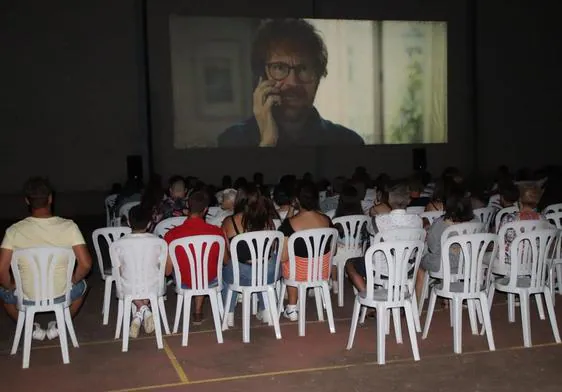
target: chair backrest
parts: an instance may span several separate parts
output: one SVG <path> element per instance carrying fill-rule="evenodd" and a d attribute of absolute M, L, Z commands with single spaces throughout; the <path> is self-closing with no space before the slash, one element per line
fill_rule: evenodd
<path fill-rule="evenodd" d="M 331 210 L 335 210 L 337 208 L 339 201 L 339 195 L 328 197 L 327 198 L 323 200 L 320 204 L 321 211 L 326 212 Z"/>
<path fill-rule="evenodd" d="M 560 230 L 562 229 L 562 212 L 552 212 L 554 213 L 549 213 L 545 214 L 545 217 L 548 221 L 550 223 Z"/>
<path fill-rule="evenodd" d="M 396 229 L 390 230 L 383 232 L 378 232 L 374 237 L 374 243 L 389 241 L 425 241 L 426 235 L 427 232 L 423 229 L 403 228 Z"/>
<path fill-rule="evenodd" d="M 110 249 L 110 254 L 112 266 L 112 276 L 115 278 L 117 290 L 120 296 L 131 295 L 136 298 L 146 298 L 148 294 L 160 292 L 163 286 L 165 267 L 168 251 L 167 243 L 162 239 L 155 236 L 146 236 L 141 237 L 132 237 L 119 239 L 111 244 Z"/>
<path fill-rule="evenodd" d="M 484 233 L 486 230 L 485 224 L 480 222 L 465 222 L 451 225 L 444 230 L 441 236 L 441 249 L 443 249 L 445 243 L 449 237 L 454 236 L 472 234 L 480 233 Z"/>
<path fill-rule="evenodd" d="M 526 276 L 530 277 L 530 289 L 539 289 L 544 287 L 547 277 L 550 264 L 550 259 L 553 255 L 552 251 L 558 239 L 558 229 L 549 229 L 537 228 L 537 229 L 517 235 L 509 248 L 511 264 L 510 277 L 508 285 L 511 287 L 516 287 L 519 276 Z"/>
<path fill-rule="evenodd" d="M 397 228 L 405 227 L 412 228 L 423 228 L 423 221 L 421 217 L 417 214 L 406 213 L 406 210 L 394 210 L 387 214 L 380 214 L 375 216 L 375 220 L 377 231 L 386 231 L 391 230 Z"/>
<path fill-rule="evenodd" d="M 159 237 L 163 238 L 166 233 L 171 229 L 175 227 L 179 226 L 183 224 L 187 218 L 185 215 L 180 217 L 173 217 L 167 218 L 159 222 L 156 226 L 154 230 L 154 234 Z"/>
<path fill-rule="evenodd" d="M 334 218 L 332 222 L 336 226 L 341 227 L 343 236 L 342 241 L 339 245 L 344 245 L 339 250 L 347 251 L 348 250 L 355 250 L 361 247 L 363 234 L 367 227 L 371 218 L 365 215 L 350 215 Z"/>
<path fill-rule="evenodd" d="M 331 209 L 325 212 L 326 217 L 327 215 L 330 219 L 334 219 L 335 214 L 336 210 L 335 209 Z"/>
<path fill-rule="evenodd" d="M 296 264 L 295 245 L 296 241 L 304 241 L 307 251 L 307 282 L 314 282 L 328 279 L 330 275 L 331 267 L 335 252 L 338 235 L 337 230 L 332 228 L 323 228 L 321 229 L 312 229 L 297 231 L 290 236 L 288 242 L 289 266 L 289 279 L 294 280 L 296 276 Z"/>
<path fill-rule="evenodd" d="M 189 266 L 189 270 L 192 290 L 205 290 L 209 289 L 209 278 L 208 271 L 210 262 L 217 263 L 217 280 L 219 289 L 222 285 L 222 266 L 226 245 L 224 237 L 216 235 L 196 235 L 173 240 L 169 245 L 169 254 L 173 264 L 174 272 L 177 286 L 181 288 L 182 276 L 182 271 L 180 270 L 177 258 L 177 248 L 182 248 L 181 251 L 185 252 Z M 209 260 L 211 250 L 218 245 L 218 256 L 217 260 Z"/>
<path fill-rule="evenodd" d="M 28 301 L 33 301 L 33 306 L 51 306 L 58 297 L 65 296 L 65 303 L 70 304 L 70 290 L 72 286 L 71 281 L 76 259 L 73 251 L 69 248 L 47 247 L 38 247 L 34 248 L 19 249 L 12 252 L 11 267 L 14 276 L 15 286 L 15 294 L 17 298 L 17 306 L 20 310 L 24 305 L 29 306 Z M 63 280 L 59 274 L 64 274 Z"/>
<path fill-rule="evenodd" d="M 103 257 L 100 238 L 101 240 L 102 236 L 107 244 L 107 248 L 109 252 L 110 245 L 125 235 L 130 234 L 132 230 L 130 227 L 122 226 L 117 227 L 103 227 L 100 229 L 96 229 L 92 234 L 92 241 L 94 244 L 94 249 L 96 253 L 96 257 L 98 260 L 98 265 L 102 279 L 105 280 L 106 275 L 105 268 L 111 267 L 111 264 L 106 267 L 103 262 Z"/>
<path fill-rule="evenodd" d="M 412 206 L 406 208 L 406 212 L 410 214 L 415 214 L 419 215 L 425 211 L 425 206 Z"/>
<path fill-rule="evenodd" d="M 459 284 L 458 281 L 462 282 L 464 293 L 470 293 L 474 294 L 486 289 L 490 281 L 491 268 L 487 268 L 484 259 L 486 253 L 492 245 L 491 260 L 494 260 L 498 249 L 498 238 L 497 234 L 483 233 L 476 234 L 463 234 L 450 237 L 445 240 L 442 250 L 443 260 L 441 269 L 443 273 L 443 290 L 451 293 L 451 283 Z M 451 265 L 451 248 L 454 247 L 460 248 L 458 269 L 453 276 Z"/>
<path fill-rule="evenodd" d="M 562 203 L 555 203 L 557 204 L 553 204 L 549 205 L 544 209 L 543 214 L 556 213 L 561 213 L 562 211 Z"/>
<path fill-rule="evenodd" d="M 473 212 L 476 217 L 480 220 L 480 222 L 484 223 L 486 230 L 490 230 L 489 229 L 491 222 L 492 217 L 495 211 L 495 208 L 491 207 L 486 207 L 482 208 L 479 208 L 474 210 Z"/>
<path fill-rule="evenodd" d="M 500 209 L 496 214 L 494 223 L 496 232 L 499 234 L 499 229 L 501 222 L 502 219 L 505 215 L 515 213 L 519 211 L 519 208 L 516 206 L 511 206 L 513 207 L 508 207 Z"/>
<path fill-rule="evenodd" d="M 373 298 L 375 287 L 375 282 L 373 266 L 373 260 L 382 258 L 386 261 L 387 279 L 387 293 L 386 302 L 395 303 L 403 301 L 407 296 L 411 297 L 413 293 L 408 282 L 409 271 L 413 269 L 416 277 L 422 255 L 425 242 L 417 240 L 418 241 L 388 241 L 377 243 L 368 248 L 365 255 L 366 283 L 366 298 Z"/>
<path fill-rule="evenodd" d="M 269 261 L 273 259 L 275 261 L 274 268 L 275 273 L 273 282 L 277 281 L 279 277 L 280 260 L 285 238 L 282 232 L 270 230 L 248 232 L 237 235 L 230 241 L 230 252 L 232 260 L 233 272 L 233 282 L 239 285 L 239 262 L 249 262 L 251 265 L 251 286 L 266 286 L 268 283 Z M 245 243 L 249 249 L 251 257 L 249 261 L 238 259 L 238 248 L 241 243 Z"/>
<path fill-rule="evenodd" d="M 124 216 L 126 219 L 128 223 L 129 221 L 129 211 L 135 206 L 140 205 L 140 201 L 131 201 L 133 202 L 128 202 L 124 204 L 120 207 L 118 215 L 116 218 L 119 220 Z"/>
<path fill-rule="evenodd" d="M 426 211 L 420 214 L 419 214 L 422 219 L 428 221 L 429 225 L 433 224 L 433 223 L 437 218 L 441 217 L 444 213 L 444 211 Z"/>
<path fill-rule="evenodd" d="M 106 197 L 104 202 L 106 214 L 106 226 L 109 227 L 113 225 L 114 219 L 113 213 L 112 210 L 118 196 L 118 194 L 113 194 Z"/>
<path fill-rule="evenodd" d="M 518 221 L 508 222 L 502 226 L 498 234 L 499 248 L 503 251 L 499 253 L 500 260 L 503 260 L 505 253 L 503 250 L 507 249 L 506 244 L 508 237 L 516 238 L 520 235 L 533 231 L 541 229 L 548 229 L 550 224 L 546 221 L 540 220 L 524 220 Z"/>

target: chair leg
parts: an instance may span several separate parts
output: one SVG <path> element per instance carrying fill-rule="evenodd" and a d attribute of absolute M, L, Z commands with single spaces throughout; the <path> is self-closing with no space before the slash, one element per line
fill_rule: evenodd
<path fill-rule="evenodd" d="M 281 282 L 280 285 L 280 290 L 278 302 L 278 311 L 279 313 L 278 318 L 280 318 L 281 314 L 284 310 L 284 298 L 286 291 L 286 284 L 283 282 Z"/>
<path fill-rule="evenodd" d="M 221 291 L 217 289 L 217 297 L 218 307 L 220 315 L 220 319 L 222 320 L 225 316 L 224 305 L 222 300 Z"/>
<path fill-rule="evenodd" d="M 298 305 L 299 309 L 298 314 L 298 332 L 299 336 L 305 336 L 306 309 L 307 289 L 302 285 L 298 287 Z"/>
<path fill-rule="evenodd" d="M 422 290 L 419 300 L 418 307 L 418 313 L 421 315 L 423 308 L 424 303 L 429 293 L 429 279 L 430 281 L 429 273 L 425 272 L 423 281 Z"/>
<path fill-rule="evenodd" d="M 513 323 L 515 322 L 515 294 L 511 293 L 508 293 L 508 322 Z"/>
<path fill-rule="evenodd" d="M 398 344 L 402 344 L 403 342 L 401 326 L 400 308 L 393 308 L 392 311 L 392 316 L 394 324 L 394 326 L 396 341 Z"/>
<path fill-rule="evenodd" d="M 26 369 L 29 368 L 32 336 L 33 330 L 34 312 L 30 310 L 26 310 L 25 314 L 24 331 L 24 338 L 23 357 L 23 361 L 22 368 Z"/>
<path fill-rule="evenodd" d="M 467 303 L 469 318 L 470 325 L 472 334 L 474 335 L 478 335 L 479 334 L 477 322 L 477 318 L 474 300 L 472 299 L 467 299 Z"/>
<path fill-rule="evenodd" d="M 549 291 L 551 289 L 546 288 L 544 295 L 545 295 L 545 299 L 547 310 L 549 317 L 554 337 L 556 343 L 561 343 L 560 333 L 559 333 L 554 306 L 551 295 Z"/>
<path fill-rule="evenodd" d="M 337 281 L 338 287 L 338 304 L 339 308 L 344 306 L 344 275 L 345 269 L 344 264 L 338 263 L 337 269 L 338 283 Z"/>
<path fill-rule="evenodd" d="M 434 311 L 437 298 L 436 292 L 432 290 L 429 302 L 428 309 L 425 322 L 424 328 L 422 336 L 422 339 L 426 339 L 428 334 L 429 329 Z"/>
<path fill-rule="evenodd" d="M 535 293 L 535 298 L 538 312 L 541 320 L 545 320 L 546 317 L 545 316 L 544 308 L 542 300 L 542 293 L 537 293 L 536 295 Z"/>
<path fill-rule="evenodd" d="M 386 322 L 387 314 L 386 309 L 382 306 L 377 306 L 376 310 L 377 324 L 377 361 L 379 365 L 385 364 L 385 349 L 386 331 L 386 327 L 387 323 Z"/>
<path fill-rule="evenodd" d="M 250 319 L 251 315 L 250 313 L 251 309 L 250 309 L 252 297 L 252 293 L 243 291 L 242 296 L 243 296 L 242 305 L 242 321 L 243 343 L 250 343 Z"/>
<path fill-rule="evenodd" d="M 174 317 L 173 333 L 176 334 L 178 333 L 180 320 L 182 314 L 184 295 L 183 297 L 183 293 L 181 293 L 177 295 L 177 300 L 175 318 Z"/>
<path fill-rule="evenodd" d="M 131 313 L 132 303 L 130 299 L 124 297 L 123 302 L 123 335 L 122 348 L 122 352 L 128 352 L 129 333 L 131 320 Z"/>
<path fill-rule="evenodd" d="M 159 311 L 159 315 L 163 326 L 164 327 L 164 331 L 166 335 L 170 335 L 170 330 L 165 307 L 164 298 L 165 297 L 161 296 L 157 299 Z"/>
<path fill-rule="evenodd" d="M 452 302 L 453 318 L 454 322 L 453 323 L 454 347 L 454 351 L 457 355 L 462 353 L 462 302 L 461 298 L 455 297 Z"/>
<path fill-rule="evenodd" d="M 404 305 L 409 336 L 413 355 L 415 361 L 419 361 L 420 359 L 419 349 L 417 341 L 416 329 L 415 322 L 415 308 L 414 304 L 406 300 Z"/>
<path fill-rule="evenodd" d="M 415 292 L 414 292 L 411 297 L 412 303 L 414 320 L 416 329 L 416 332 L 420 333 L 422 331 L 421 326 L 420 315 L 416 296 Z"/>
<path fill-rule="evenodd" d="M 315 287 L 314 289 L 313 287 L 315 299 L 318 318 L 319 321 L 324 321 L 324 311 L 323 300 L 322 291 L 321 287 Z"/>
<path fill-rule="evenodd" d="M 55 309 L 55 313 L 57 325 L 57 329 L 59 334 L 59 338 L 61 349 L 62 356 L 64 365 L 69 363 L 69 356 L 67 335 L 66 324 L 64 315 L 64 311 L 62 306 L 57 306 Z"/>
<path fill-rule="evenodd" d="M 103 325 L 108 325 L 109 319 L 109 315 L 111 299 L 111 294 L 113 282 L 114 281 L 112 277 L 108 276 L 107 276 L 105 280 L 104 294 L 103 307 Z"/>
<path fill-rule="evenodd" d="M 16 330 L 14 337 L 13 343 L 10 354 L 12 355 L 16 354 L 24 327 L 25 319 L 26 315 L 25 312 L 19 311 L 18 313 L 18 317 L 17 321 Z"/>
<path fill-rule="evenodd" d="M 350 331 L 348 339 L 348 343 L 346 349 L 349 350 L 353 347 L 354 340 L 356 332 L 359 319 L 360 313 L 362 307 L 358 299 L 356 298 L 354 302 L 354 305 L 352 317 Z"/>
<path fill-rule="evenodd" d="M 493 336 L 493 332 L 491 323 L 490 312 L 486 310 L 489 308 L 487 302 L 486 293 L 482 292 L 480 295 L 480 300 L 479 302 L 482 314 L 483 325 L 486 335 L 488 343 L 489 349 L 491 351 L 495 351 L 495 345 Z"/>
<path fill-rule="evenodd" d="M 120 337 L 121 332 L 123 323 L 123 311 L 124 313 L 123 307 L 124 307 L 122 298 L 121 300 L 120 298 L 118 301 L 118 312 L 116 324 L 115 339 L 119 339 Z"/>
<path fill-rule="evenodd" d="M 149 299 L 152 310 L 153 316 L 154 326 L 154 330 L 158 349 L 163 349 L 163 342 L 160 311 L 159 300 L 154 294 Z"/>
<path fill-rule="evenodd" d="M 188 346 L 188 337 L 190 325 L 190 318 L 191 308 L 192 296 L 189 291 L 184 294 L 183 303 L 183 315 L 182 338 L 182 346 Z"/>
<path fill-rule="evenodd" d="M 327 282 L 322 282 L 322 290 L 324 294 L 325 303 L 326 309 L 326 313 L 328 321 L 330 333 L 334 334 L 335 332 L 335 324 L 334 320 L 332 303 L 330 295 L 329 288 Z"/>
<path fill-rule="evenodd" d="M 367 312 L 368 308 L 366 306 L 362 306 L 361 309 L 360 315 L 359 324 L 363 325 L 365 322 Z"/>
<path fill-rule="evenodd" d="M 264 296 L 264 299 L 266 295 L 268 299 L 268 304 L 266 311 L 269 311 L 271 323 L 273 324 L 275 334 L 277 340 L 281 339 L 281 334 L 279 320 L 277 316 L 278 314 L 276 303 L 277 298 L 276 297 L 275 288 L 269 285 L 267 292 Z"/>
<path fill-rule="evenodd" d="M 69 307 L 64 308 L 64 317 L 69 336 L 72 344 L 74 348 L 78 348 L 79 346 L 75 332 L 71 315 Z"/>
<path fill-rule="evenodd" d="M 252 315 L 256 315 L 258 311 L 258 300 L 257 293 L 254 293 L 251 295 L 252 299 Z"/>
<path fill-rule="evenodd" d="M 520 299 L 520 303 L 522 324 L 524 347 L 532 347 L 531 331 L 530 318 L 529 299 L 529 295 L 525 293 L 519 295 Z"/>
<path fill-rule="evenodd" d="M 218 295 L 219 295 L 216 291 L 212 291 L 209 296 L 210 297 L 210 301 L 213 317 L 217 341 L 219 344 L 223 344 L 223 339 L 221 323 L 219 302 Z"/>
<path fill-rule="evenodd" d="M 227 316 L 230 311 L 230 306 L 233 296 L 233 292 L 230 288 L 229 290 L 228 288 L 227 295 L 224 305 L 223 304 L 224 312 L 222 324 L 222 330 L 224 331 L 228 329 L 228 318 Z"/>

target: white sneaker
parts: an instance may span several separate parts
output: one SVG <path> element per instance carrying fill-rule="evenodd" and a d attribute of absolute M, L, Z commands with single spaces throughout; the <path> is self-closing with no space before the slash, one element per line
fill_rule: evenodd
<path fill-rule="evenodd" d="M 229 328 L 233 328 L 234 326 L 234 312 L 230 312 L 226 314 L 227 320 L 227 325 Z"/>
<path fill-rule="evenodd" d="M 35 340 L 42 341 L 45 339 L 46 335 L 46 331 L 42 329 L 39 323 L 34 323 L 34 329 L 32 334 L 32 338 Z"/>
<path fill-rule="evenodd" d="M 298 319 L 298 313 L 296 307 L 297 306 L 293 306 L 289 305 L 285 308 L 284 314 L 283 312 L 284 317 L 290 320 L 291 321 L 297 321 Z"/>
<path fill-rule="evenodd" d="M 153 315 L 151 311 L 147 306 L 145 309 L 140 309 L 143 313 L 143 328 L 145 332 L 145 333 L 149 334 L 153 333 L 155 328 Z"/>
<path fill-rule="evenodd" d="M 142 323 L 142 319 L 139 313 L 137 311 L 137 313 L 131 322 L 129 332 L 129 336 L 132 338 L 137 338 L 139 334 L 140 328 Z"/>
<path fill-rule="evenodd" d="M 271 320 L 270 314 L 269 310 L 264 309 L 256 314 L 256 318 L 264 323 L 270 324 Z"/>
<path fill-rule="evenodd" d="M 56 321 L 51 321 L 50 323 L 49 321 L 47 332 L 46 330 L 46 335 L 49 340 L 52 340 L 58 337 L 60 335 L 59 334 Z"/>

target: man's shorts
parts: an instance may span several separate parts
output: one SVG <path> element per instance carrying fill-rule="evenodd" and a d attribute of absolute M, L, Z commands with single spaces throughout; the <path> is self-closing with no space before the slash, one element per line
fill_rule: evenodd
<path fill-rule="evenodd" d="M 72 303 L 84 295 L 87 289 L 87 285 L 85 280 L 82 280 L 75 284 L 74 284 L 70 292 L 70 299 Z M 11 304 L 13 305 L 17 304 L 17 298 L 15 295 L 13 290 L 8 290 L 0 287 L 0 300 L 6 304 Z M 65 295 L 55 298 L 54 303 L 62 303 L 65 299 Z M 34 301 L 24 300 L 24 305 L 33 305 Z"/>

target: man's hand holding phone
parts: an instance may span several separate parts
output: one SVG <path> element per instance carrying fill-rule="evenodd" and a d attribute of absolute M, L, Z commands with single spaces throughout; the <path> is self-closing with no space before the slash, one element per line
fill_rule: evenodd
<path fill-rule="evenodd" d="M 281 99 L 279 85 L 278 87 L 279 82 L 270 80 L 266 80 L 262 77 L 260 77 L 258 85 L 254 91 L 253 98 L 253 110 L 260 132 L 260 147 L 271 147 L 277 145 L 278 137 L 278 127 L 273 117 L 272 108 L 275 105 L 281 105 Z"/>

